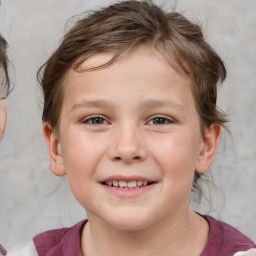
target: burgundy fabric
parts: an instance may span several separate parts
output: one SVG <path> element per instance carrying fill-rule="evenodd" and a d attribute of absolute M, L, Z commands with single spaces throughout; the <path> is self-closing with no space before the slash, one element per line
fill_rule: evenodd
<path fill-rule="evenodd" d="M 80 241 L 80 237 L 82 229 L 87 220 L 80 222 L 74 226 L 70 228 L 66 228 L 58 229 L 47 231 L 34 237 L 33 241 L 37 250 L 38 256 L 84 256 L 81 250 Z"/>
<path fill-rule="evenodd" d="M 5 249 L 0 242 L 0 255 L 6 255 L 6 253 L 7 253 Z"/>
<path fill-rule="evenodd" d="M 256 244 L 251 240 L 239 231 L 233 227 L 225 223 L 215 219 L 209 216 L 203 216 L 208 221 L 210 229 L 208 241 L 204 250 L 200 256 L 233 256 L 237 252 L 242 251 L 246 251 L 252 248 L 256 248 Z"/>
<path fill-rule="evenodd" d="M 210 229 L 208 241 L 204 250 L 200 256 L 233 256 L 235 252 L 241 251 L 245 251 L 256 247 L 255 243 L 248 238 L 236 229 L 229 225 L 223 222 L 217 220 L 209 216 L 202 216 L 207 220 L 209 224 Z M 38 255 L 39 256 L 84 256 L 81 250 L 80 241 L 81 231 L 87 220 L 80 222 L 74 226 L 70 228 L 65 228 L 54 230 L 48 231 L 37 236 L 33 239 Z"/>

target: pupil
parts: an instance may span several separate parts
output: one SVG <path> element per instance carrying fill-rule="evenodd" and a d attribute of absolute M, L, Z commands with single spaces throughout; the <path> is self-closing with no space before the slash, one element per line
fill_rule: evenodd
<path fill-rule="evenodd" d="M 157 118 L 154 120 L 154 124 L 164 124 L 165 123 L 165 119 L 163 118 Z"/>
<path fill-rule="evenodd" d="M 94 118 L 92 121 L 93 124 L 102 124 L 103 123 L 102 118 Z"/>

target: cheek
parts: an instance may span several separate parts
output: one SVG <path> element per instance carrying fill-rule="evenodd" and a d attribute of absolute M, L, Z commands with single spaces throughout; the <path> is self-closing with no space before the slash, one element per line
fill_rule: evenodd
<path fill-rule="evenodd" d="M 198 151 L 199 146 L 198 139 L 197 142 L 190 137 L 194 135 L 189 135 L 185 133 L 181 134 L 174 134 L 158 139 L 151 151 L 155 151 L 153 153 L 159 161 L 166 165 L 175 166 L 178 168 L 185 168 L 194 169 L 199 150 Z"/>
<path fill-rule="evenodd" d="M 103 141 L 96 136 L 90 135 L 76 132 L 75 135 L 71 136 L 68 139 L 67 136 L 62 148 L 64 164 L 70 184 L 73 187 L 80 183 L 85 182 L 91 182 L 95 177 L 94 175 L 98 165 L 105 151 Z"/>
<path fill-rule="evenodd" d="M 88 143 L 84 143 L 84 145 L 81 140 L 75 144 L 71 144 L 67 151 L 63 151 L 64 164 L 66 171 L 69 184 L 71 190 L 74 196 L 81 205 L 84 206 L 86 205 L 86 202 L 90 201 L 90 196 L 92 193 L 94 175 L 94 171 L 96 167 L 97 152 L 95 152 L 95 149 L 91 147 Z"/>
<path fill-rule="evenodd" d="M 165 138 L 158 140 L 158 146 L 153 148 L 154 152 L 153 155 L 158 166 L 159 166 L 163 176 L 168 179 L 163 179 L 168 182 L 168 186 L 175 188 L 178 192 L 181 188 L 181 191 L 185 186 L 189 191 L 193 181 L 195 166 L 196 168 L 197 157 L 197 153 L 198 149 L 196 145 L 195 147 L 196 142 L 192 141 L 190 136 L 185 133 L 180 134 L 174 134 Z"/>
<path fill-rule="evenodd" d="M 4 101 L 0 101 L 0 141 L 2 138 L 5 130 L 6 124 L 7 112 L 5 103 Z"/>

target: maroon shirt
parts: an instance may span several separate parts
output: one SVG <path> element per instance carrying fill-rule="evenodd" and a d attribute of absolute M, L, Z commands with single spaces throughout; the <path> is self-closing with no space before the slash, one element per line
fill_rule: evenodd
<path fill-rule="evenodd" d="M 246 251 L 253 248 L 256 248 L 256 244 L 250 239 L 233 227 L 221 221 L 215 219 L 209 216 L 202 216 L 207 220 L 209 224 L 209 229 L 210 227 L 208 241 L 203 251 L 200 256 L 233 256 L 237 252 L 242 251 Z"/>
<path fill-rule="evenodd" d="M 208 221 L 210 229 L 208 241 L 203 251 L 200 256 L 233 256 L 236 252 L 241 251 L 245 251 L 256 247 L 255 243 L 233 227 L 223 222 L 217 220 L 209 216 L 203 216 Z M 70 228 L 65 228 L 47 231 L 37 236 L 33 239 L 38 255 L 39 256 L 83 256 L 81 249 L 80 243 L 81 231 L 87 220 L 80 222 L 74 226 Z"/>

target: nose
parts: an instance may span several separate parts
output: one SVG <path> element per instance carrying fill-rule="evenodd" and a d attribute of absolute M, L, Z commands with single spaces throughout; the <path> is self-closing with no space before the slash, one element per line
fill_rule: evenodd
<path fill-rule="evenodd" d="M 140 162 L 141 161 L 145 160 L 147 156 L 147 153 L 142 134 L 139 127 L 133 127 L 126 125 L 127 126 L 123 125 L 125 126 L 119 128 L 115 131 L 113 135 L 114 139 L 112 140 L 109 152 L 109 155 L 112 161 L 122 161 L 126 163 Z"/>

